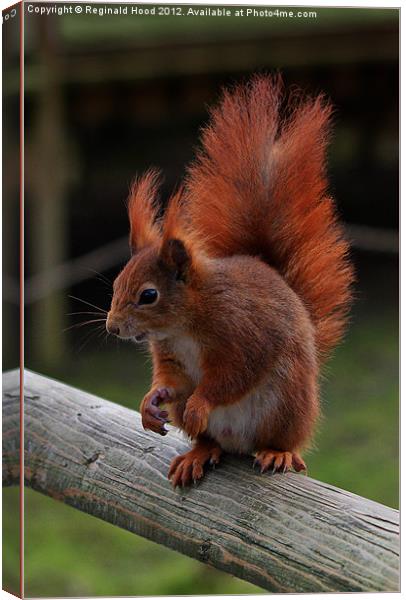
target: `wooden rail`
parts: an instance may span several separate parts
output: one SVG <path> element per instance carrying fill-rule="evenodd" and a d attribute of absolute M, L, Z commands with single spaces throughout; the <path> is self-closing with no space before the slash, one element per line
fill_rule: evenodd
<path fill-rule="evenodd" d="M 226 457 L 216 471 L 211 471 L 198 486 L 174 491 L 166 478 L 171 457 L 187 450 L 188 444 L 173 428 L 165 438 L 143 431 L 138 413 L 32 372 L 25 373 L 25 481 L 27 486 L 86 512 L 274 592 L 398 591 L 399 587 L 398 511 L 299 474 L 260 475 L 252 469 L 252 462 L 249 458 Z M 5 373 L 3 380 L 3 481 L 5 485 L 17 484 L 19 475 L 19 394 L 18 371 Z"/>

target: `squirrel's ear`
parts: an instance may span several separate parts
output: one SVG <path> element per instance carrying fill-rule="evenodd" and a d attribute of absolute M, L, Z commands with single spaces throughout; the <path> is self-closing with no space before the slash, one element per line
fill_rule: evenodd
<path fill-rule="evenodd" d="M 161 259 L 164 265 L 172 271 L 174 272 L 176 279 L 185 281 L 187 277 L 191 263 L 191 258 L 183 242 L 178 239 L 168 239 L 164 241 L 161 251 Z"/>
<path fill-rule="evenodd" d="M 128 204 L 128 210 L 130 225 L 130 248 L 133 253 L 145 246 L 157 243 L 160 238 L 160 230 L 156 223 L 158 210 L 156 200 L 160 179 L 160 175 L 158 171 L 154 170 L 149 170 L 144 175 L 133 182 L 130 193 Z"/>

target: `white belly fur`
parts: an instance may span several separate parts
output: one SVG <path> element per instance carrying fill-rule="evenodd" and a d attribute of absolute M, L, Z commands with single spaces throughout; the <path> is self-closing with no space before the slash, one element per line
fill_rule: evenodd
<path fill-rule="evenodd" d="M 187 374 L 191 378 L 195 385 L 198 385 L 201 379 L 202 373 L 200 365 L 200 352 L 198 344 L 189 336 L 184 335 L 175 338 L 170 341 L 174 352 L 177 358 L 183 365 Z"/>
<path fill-rule="evenodd" d="M 257 429 L 262 426 L 265 420 L 269 420 L 278 401 L 277 397 L 268 383 L 260 387 L 253 393 L 236 403 L 214 409 L 209 418 L 208 434 L 218 442 L 225 451 L 237 453 L 253 453 Z M 197 386 L 200 381 L 202 373 L 200 365 L 199 347 L 191 337 L 182 336 L 172 341 L 173 349 L 177 357 L 182 363 L 187 373 Z"/>
<path fill-rule="evenodd" d="M 253 452 L 255 448 L 255 442 L 258 429 L 262 426 L 265 420 L 271 419 L 273 410 L 277 402 L 277 398 L 269 386 L 264 386 L 244 398 L 238 402 L 227 406 L 222 406 L 214 409 L 210 416 L 209 420 L 208 433 L 218 442 L 225 451 L 245 454 Z"/>

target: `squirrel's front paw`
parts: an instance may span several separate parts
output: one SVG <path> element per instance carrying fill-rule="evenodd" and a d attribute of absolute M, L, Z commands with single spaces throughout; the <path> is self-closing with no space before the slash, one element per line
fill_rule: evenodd
<path fill-rule="evenodd" d="M 142 424 L 144 429 L 148 429 L 160 434 L 161 435 L 166 435 L 168 431 L 165 429 L 164 425 L 169 422 L 168 417 L 168 412 L 164 410 L 161 410 L 160 405 L 171 401 L 173 392 L 170 388 L 159 388 L 150 391 L 144 398 L 141 407 Z"/>
<path fill-rule="evenodd" d="M 204 433 L 207 429 L 209 416 L 211 411 L 211 408 L 209 404 L 204 398 L 192 396 L 187 402 L 183 417 L 183 428 L 191 438 L 195 438 L 200 434 Z"/>

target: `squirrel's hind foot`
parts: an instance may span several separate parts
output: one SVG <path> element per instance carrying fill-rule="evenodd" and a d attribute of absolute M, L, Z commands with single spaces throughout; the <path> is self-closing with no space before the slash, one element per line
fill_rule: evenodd
<path fill-rule="evenodd" d="M 257 453 L 254 462 L 254 467 L 259 465 L 262 474 L 272 468 L 272 473 L 279 472 L 285 473 L 293 468 L 296 472 L 305 471 L 307 470 L 306 464 L 298 453 L 292 452 L 286 452 L 267 449 Z"/>
<path fill-rule="evenodd" d="M 205 464 L 209 462 L 213 467 L 218 463 L 222 452 L 220 446 L 214 442 L 203 440 L 198 440 L 194 448 L 185 454 L 176 457 L 172 460 L 169 471 L 168 476 L 174 487 L 180 486 L 185 487 L 193 482 L 195 483 L 203 477 Z"/>

